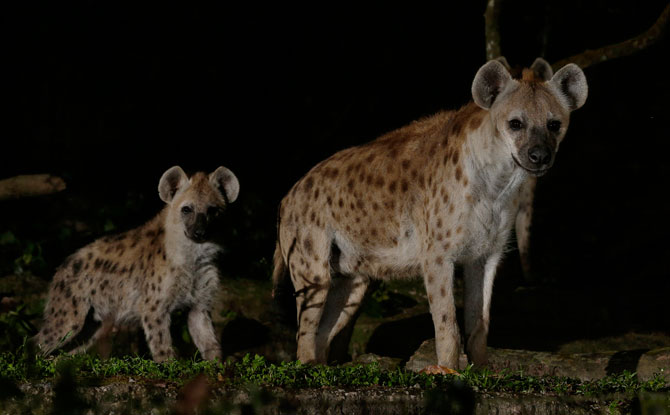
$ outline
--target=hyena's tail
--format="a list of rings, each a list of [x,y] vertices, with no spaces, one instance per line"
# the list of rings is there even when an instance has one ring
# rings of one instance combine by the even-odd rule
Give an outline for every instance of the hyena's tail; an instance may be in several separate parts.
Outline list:
[[[44,312],[44,320],[41,328],[32,340],[41,354],[47,355],[71,341],[82,330],[90,305],[90,298],[77,295],[72,292],[71,286],[78,281],[77,275],[73,275],[69,264],[66,260],[66,264],[57,271],[49,289],[48,300]]]
[[[272,294],[273,300],[273,307],[275,314],[281,323],[289,325],[296,325],[296,305],[294,295],[295,291],[289,275],[289,271],[286,263],[284,260],[279,242],[277,240],[273,261],[274,267],[272,276],[273,284]]]

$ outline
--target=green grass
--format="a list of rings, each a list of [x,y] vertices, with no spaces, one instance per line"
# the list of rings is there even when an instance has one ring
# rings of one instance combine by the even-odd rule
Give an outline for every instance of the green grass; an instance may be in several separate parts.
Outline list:
[[[401,369],[385,372],[377,364],[344,366],[314,366],[295,362],[271,363],[262,357],[248,355],[238,362],[213,362],[197,360],[172,360],[161,364],[139,357],[112,358],[104,360],[85,354],[73,356],[60,355],[54,358],[46,358],[30,355],[22,349],[19,353],[4,352],[0,354],[0,378],[6,381],[18,382],[46,380],[53,380],[64,370],[70,371],[83,383],[99,383],[126,378],[169,381],[180,384],[203,372],[215,382],[231,386],[245,386],[252,385],[289,388],[355,387],[417,387],[423,389],[430,389],[447,387],[456,383],[482,392],[543,393],[591,396],[612,393],[634,394],[644,391],[669,391],[664,377],[659,375],[648,381],[639,381],[634,373],[627,372],[590,382],[561,377],[536,377],[510,372],[494,373],[490,371],[468,368],[459,375],[440,376],[414,373]]]

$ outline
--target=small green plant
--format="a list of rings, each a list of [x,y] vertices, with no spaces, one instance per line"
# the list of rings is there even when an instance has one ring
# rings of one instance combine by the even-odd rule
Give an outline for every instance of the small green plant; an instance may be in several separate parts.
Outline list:
[[[47,266],[43,256],[42,246],[40,242],[28,240],[21,240],[11,231],[5,231],[0,236],[0,246],[3,252],[1,259],[3,263],[0,271],[4,272],[11,271],[18,275],[21,275],[29,271],[38,274],[43,273]],[[8,265],[11,260],[11,268]]]
[[[85,354],[70,356],[63,355],[47,358],[28,353],[25,347],[20,347],[18,351],[0,353],[0,378],[13,381],[52,378],[58,373],[60,364],[69,364],[79,380],[92,379],[102,380],[112,378],[126,377],[150,379],[174,382],[180,384],[201,373],[213,380],[231,386],[248,386],[294,388],[353,387],[417,387],[425,390],[448,389],[459,385],[475,392],[540,393],[582,395],[603,395],[615,393],[620,394],[623,398],[635,396],[642,391],[665,392],[670,391],[661,374],[646,382],[638,381],[633,373],[627,372],[590,382],[562,377],[536,377],[506,372],[496,373],[486,370],[475,370],[470,366],[460,374],[443,376],[414,373],[400,368],[390,371],[382,370],[378,364],[339,366],[314,366],[295,361],[291,362],[271,363],[261,356],[247,355],[238,362],[215,362],[192,359],[188,360],[171,360],[160,364],[134,355],[104,360]]]

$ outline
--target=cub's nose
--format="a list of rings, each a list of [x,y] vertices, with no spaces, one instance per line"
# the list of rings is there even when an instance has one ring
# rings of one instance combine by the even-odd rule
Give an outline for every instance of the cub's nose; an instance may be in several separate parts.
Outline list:
[[[537,166],[545,165],[550,163],[551,159],[551,152],[547,145],[537,145],[532,147],[528,151],[528,158],[530,162]]]

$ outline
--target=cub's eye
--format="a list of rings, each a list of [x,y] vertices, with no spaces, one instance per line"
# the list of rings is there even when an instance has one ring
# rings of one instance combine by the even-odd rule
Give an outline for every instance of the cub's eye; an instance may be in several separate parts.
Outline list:
[[[523,127],[523,123],[518,119],[513,119],[509,121],[509,128],[514,131],[517,131],[522,129]]]
[[[181,208],[181,212],[184,214],[189,214],[193,212],[193,208],[190,206],[184,206]]]
[[[551,120],[547,122],[547,129],[552,132],[557,132],[560,130],[561,126],[561,122],[557,120]]]
[[[210,216],[214,216],[212,217],[218,216],[222,213],[222,209],[218,207],[214,206],[210,206],[207,210],[207,215]]]

